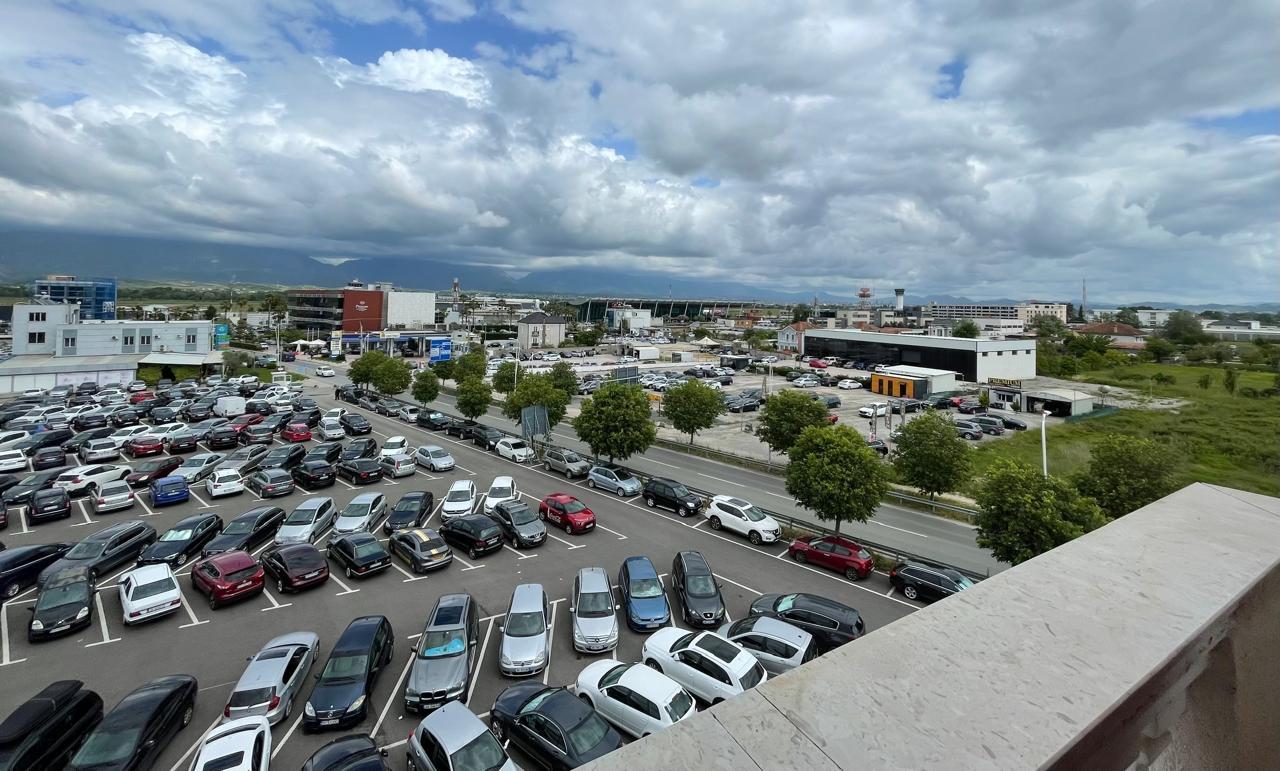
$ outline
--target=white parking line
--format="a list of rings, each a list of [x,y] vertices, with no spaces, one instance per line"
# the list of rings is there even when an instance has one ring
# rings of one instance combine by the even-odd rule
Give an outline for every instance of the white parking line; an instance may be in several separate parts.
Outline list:
[[[265,612],[278,609],[292,606],[292,603],[279,603],[268,590],[264,589],[262,593],[268,600],[271,604],[271,607],[260,609],[260,612]]]
[[[475,476],[476,474],[475,472],[468,469],[457,464],[455,464],[455,467],[464,471],[471,476]],[[454,442],[461,445],[465,443],[459,442]]]
[[[763,593],[750,587],[728,578],[721,575],[717,574],[716,577],[754,594],[758,595],[762,595]]]
[[[376,736],[388,713],[391,707],[401,695],[401,687],[417,655],[411,651],[404,667],[387,701],[381,711],[370,734]]]
[[[111,638],[110,635],[102,602],[101,593],[97,591],[94,598],[103,639],[98,642],[88,644],[84,647],[93,647],[118,641],[121,638]]]
[[[205,501],[196,493],[194,489],[189,489],[189,494],[193,497],[203,505],[199,508],[213,508],[220,506],[216,504],[210,504]]]
[[[483,662],[492,630],[495,622],[496,617],[489,617],[488,623],[480,651],[478,662]],[[469,707],[470,702],[476,683],[479,678],[479,671],[480,667],[477,667],[477,671],[472,674],[472,680],[468,687],[465,700],[465,704]]]
[[[139,516],[144,517],[154,516],[155,512],[150,508],[140,495],[135,495],[135,499],[148,513]]]
[[[353,491],[357,489],[356,487],[349,484],[343,480],[337,478],[336,481],[349,489]]]
[[[741,487],[745,487],[746,486],[736,482],[705,474],[698,472],[698,475],[707,478],[723,483]]]
[[[777,558],[781,558],[786,557],[790,550],[789,547],[778,554],[773,556]]]
[[[359,589],[354,589],[348,586],[335,575],[332,571],[330,574],[330,580],[335,582],[345,590],[334,595],[337,596],[341,596],[358,592],[361,590]]]
[[[893,594],[896,590],[891,586],[889,590],[883,595],[886,597],[891,598]]]
[[[181,771],[186,761],[200,744],[208,733],[218,726],[224,716],[220,711],[214,720],[200,736],[183,754],[171,768],[170,771]]]
[[[464,572],[476,569],[483,568],[485,564],[474,565],[461,558],[455,552],[453,559],[467,566],[460,572]]]
[[[549,675],[551,664],[551,658],[554,639],[554,627],[558,604],[563,600],[556,600],[551,603],[551,617],[548,629],[549,633],[547,647],[547,660],[543,672],[542,681],[544,685],[548,684]]]
[[[416,467],[415,473],[426,477],[431,480],[437,480],[441,477],[434,476]]]
[[[874,519],[869,520],[869,524],[874,524],[901,532],[917,536],[922,538],[926,538],[930,537],[924,534],[885,524]]]
[[[617,536],[618,536],[618,540],[625,540],[629,537],[618,532],[608,528],[600,525],[597,520],[596,528],[608,532],[612,533]]]
[[[85,521],[78,523],[74,523],[69,526],[76,527],[95,524],[94,522],[86,510],[83,499],[75,501]]]
[[[504,543],[503,548],[517,555],[517,559],[521,560],[529,558],[537,557],[538,553],[533,553],[525,554],[514,548]]]
[[[278,743],[273,748],[271,759],[274,760],[277,754],[280,752],[291,737],[303,719],[303,714],[299,714],[295,720],[290,726],[288,730]]]
[[[26,661],[26,658],[14,660],[10,658],[10,650],[9,635],[7,613],[9,602],[0,604],[0,667],[6,666],[19,663]]]
[[[587,544],[574,544],[560,537],[555,535],[548,531],[547,536],[566,545],[570,550],[584,548]]]
[[[181,597],[182,605],[191,620],[191,623],[180,625],[180,629],[201,625],[209,623],[208,620],[200,621],[195,615],[190,605],[185,596],[185,592],[181,592]]]
[[[405,570],[395,562],[393,558],[389,563],[391,568],[392,567],[406,577],[402,582],[403,583],[413,582],[427,578],[427,575],[415,575]]]

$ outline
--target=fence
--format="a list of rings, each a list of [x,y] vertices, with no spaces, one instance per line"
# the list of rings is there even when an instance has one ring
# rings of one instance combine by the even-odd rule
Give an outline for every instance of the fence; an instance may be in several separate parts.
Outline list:
[[[1065,422],[1070,423],[1105,417],[1115,414],[1122,410],[1118,407],[1100,407],[1094,409],[1089,412],[1078,415],[1072,415],[1065,418]]]

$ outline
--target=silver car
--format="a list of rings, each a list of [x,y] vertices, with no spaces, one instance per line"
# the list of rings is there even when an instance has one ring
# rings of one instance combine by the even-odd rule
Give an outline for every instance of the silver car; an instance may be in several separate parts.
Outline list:
[[[544,463],[549,470],[565,474],[567,478],[586,476],[591,466],[573,451],[561,448],[551,447],[544,452]]]
[[[414,459],[406,453],[379,457],[378,462],[382,469],[384,475],[388,478],[397,478],[407,476],[411,476],[416,473],[416,464]]]
[[[336,519],[333,529],[333,537],[359,532],[374,532],[377,524],[386,513],[386,497],[379,493],[363,493],[358,495],[341,510]]]
[[[209,476],[217,466],[226,456],[222,453],[208,452],[210,453],[201,453],[191,456],[173,472],[173,475],[180,476],[190,485],[200,481]]]
[[[456,466],[452,455],[441,447],[432,445],[418,447],[415,451],[414,456],[416,464],[438,472],[451,470]]]
[[[127,482],[122,480],[104,483],[97,491],[97,495],[91,496],[91,504],[95,514],[99,514],[114,511],[132,508],[135,502],[135,493]]]
[[[89,440],[82,445],[79,452],[82,462],[86,464],[99,463],[119,459],[120,451],[115,442],[109,439],[102,438]]]
[[[442,707],[448,702],[463,699],[469,683],[479,667],[477,606],[469,594],[448,594],[440,597],[432,609],[417,645],[404,693],[405,709],[411,712],[427,712]]]
[[[409,737],[407,747],[409,766],[416,771],[454,771],[458,769],[485,769],[489,771],[518,771],[519,767],[511,761],[503,747],[481,720],[461,703],[451,702],[424,718]]]
[[[641,490],[641,484],[639,479],[623,468],[615,466],[595,466],[589,472],[587,478],[587,487],[598,488],[623,496],[637,495]]]
[[[602,567],[588,567],[580,570],[575,579],[569,610],[572,618],[572,635],[575,650],[582,653],[598,653],[612,650],[617,647],[619,633],[616,611],[620,607],[615,603],[608,574]]]
[[[550,614],[548,601],[541,584],[521,584],[515,588],[507,614],[500,628],[502,636],[499,652],[500,671],[506,676],[525,676],[538,674],[547,666],[550,636],[549,622]]]
[[[291,716],[293,702],[308,682],[308,673],[315,661],[319,645],[319,637],[313,632],[294,632],[277,637],[269,641],[260,652],[249,660],[249,664],[231,693],[224,711],[224,722],[252,716],[264,716],[273,725]]]
[[[270,451],[268,447],[261,445],[250,445],[236,449],[229,454],[217,465],[220,470],[238,470],[245,478],[260,465],[263,459]]]
[[[818,654],[814,640],[810,633],[779,619],[763,616],[745,618],[722,626],[716,632],[721,636],[736,643],[757,659],[771,676],[783,674],[815,658]]]
[[[327,527],[332,523],[337,511],[333,499],[328,497],[313,497],[304,501],[287,516],[274,537],[275,544],[312,543],[316,542]]]

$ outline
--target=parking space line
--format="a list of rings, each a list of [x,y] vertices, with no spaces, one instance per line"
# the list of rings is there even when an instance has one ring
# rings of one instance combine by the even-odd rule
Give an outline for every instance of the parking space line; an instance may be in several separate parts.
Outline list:
[[[195,499],[203,505],[199,508],[213,508],[220,506],[216,504],[210,504],[203,500],[193,489],[188,489],[191,496],[197,498]]]
[[[584,548],[587,544],[574,544],[547,531],[547,536],[566,545],[570,550]]]
[[[733,580],[722,575],[717,574],[717,578],[732,584],[756,595],[762,595],[763,593],[750,587]]]
[[[600,525],[597,520],[596,528],[608,532],[612,533],[617,536],[618,536],[618,540],[625,540],[629,537],[618,532],[608,528]]]
[[[401,582],[404,583],[413,582],[427,578],[427,575],[415,575],[405,570],[393,560],[388,565],[407,577]]]
[[[503,548],[517,555],[517,559],[522,560],[530,558],[537,557],[537,553],[524,554],[510,546],[504,543]]]
[[[892,598],[893,592],[894,594],[895,589],[891,586],[889,590],[883,595],[888,598]]]
[[[191,620],[191,623],[180,625],[180,629],[201,625],[209,623],[208,620],[200,621],[195,615],[190,605],[185,596],[185,592],[180,592],[180,598],[184,609]]]
[[[558,605],[564,598],[551,602],[551,618],[548,628],[549,634],[547,648],[547,658],[543,673],[542,681],[544,685],[548,685],[549,674],[551,666],[551,660],[554,638],[555,621]]]
[[[280,752],[291,737],[303,719],[303,714],[299,714],[295,720],[290,726],[288,730],[278,743],[273,748],[271,758],[273,761],[279,752]]]
[[[0,605],[0,667],[6,666],[19,663],[26,661],[26,658],[14,660],[10,658],[10,649],[8,623],[7,612],[10,602],[6,602]]]
[[[430,474],[419,469],[415,468],[415,473],[426,477],[431,480],[437,480],[441,478]]]
[[[112,638],[111,639],[100,592],[97,592],[94,598],[103,639],[101,641],[85,645],[85,647],[93,647],[118,641],[121,638]]]
[[[147,513],[139,516],[144,517],[154,516],[155,512],[148,506],[141,496],[135,494],[135,499],[144,509]]]
[[[189,747],[171,768],[170,771],[182,771],[185,762],[200,744],[208,733],[218,726],[224,716],[220,711],[212,723],[200,734],[198,739]]]
[[[18,513],[18,518],[21,525],[22,529],[20,534],[28,534],[31,532],[28,527],[27,520],[27,513],[30,508],[24,505],[21,508]]]
[[[335,575],[331,571],[329,579],[334,581],[345,590],[334,595],[339,596],[355,593],[361,591],[358,589],[354,589],[348,586]]]
[[[416,653],[411,651],[404,667],[388,699],[380,713],[370,734],[372,736],[376,736],[386,717],[391,707],[395,702],[401,693],[401,687],[416,657]]]
[[[268,600],[272,606],[268,608],[264,608],[260,609],[260,612],[264,612],[292,606],[292,603],[279,603],[268,590],[264,588],[262,593]]]
[[[477,661],[480,662],[472,676],[472,678],[467,690],[465,704],[469,707],[470,702],[476,683],[479,678],[479,674],[482,663],[483,664],[489,640],[497,616],[489,618],[479,656]]]
[[[783,558],[787,556],[791,548],[789,547],[778,554],[773,556],[776,558]]]
[[[83,499],[81,499],[76,501],[78,507],[85,521],[78,523],[74,523],[69,526],[76,527],[95,524],[85,508]]]
[[[464,471],[470,475],[475,477],[476,473],[468,469],[459,465],[455,464],[455,467]],[[458,444],[464,444],[461,442],[454,442]]]
[[[688,527],[692,529],[696,529],[701,527],[708,520],[703,519],[699,519],[696,523],[689,525],[691,524],[684,523]]]
[[[357,488],[340,479],[337,479],[338,482],[350,490],[355,491]]]

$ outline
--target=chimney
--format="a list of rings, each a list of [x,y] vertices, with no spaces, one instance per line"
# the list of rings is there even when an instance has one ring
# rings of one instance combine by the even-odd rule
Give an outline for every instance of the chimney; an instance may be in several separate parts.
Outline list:
[[[900,315],[904,310],[904,304],[905,288],[899,288],[894,290],[895,294],[895,309]]]

